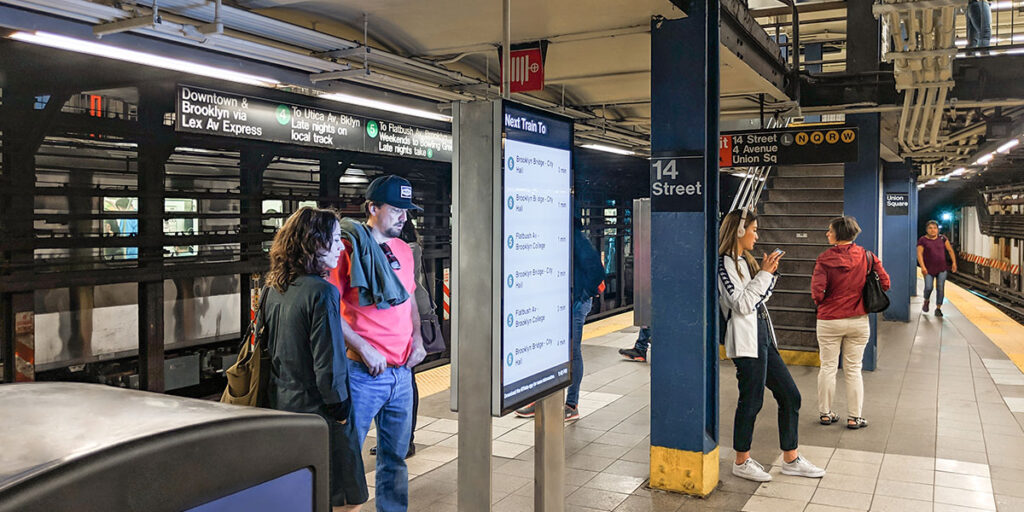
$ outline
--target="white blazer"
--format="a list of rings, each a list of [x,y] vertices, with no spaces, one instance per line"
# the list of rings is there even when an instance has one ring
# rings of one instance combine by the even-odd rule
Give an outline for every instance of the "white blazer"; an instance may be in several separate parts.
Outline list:
[[[741,256],[738,270],[736,259],[730,255],[724,255],[719,257],[718,280],[721,312],[726,319],[724,344],[726,349],[726,354],[730,359],[740,357],[758,357],[757,322],[758,309],[763,309],[767,318],[767,310],[763,305],[770,297],[777,280],[777,275],[761,270],[752,279],[749,275],[750,270],[746,261]],[[771,320],[768,318],[772,343],[777,345]]]

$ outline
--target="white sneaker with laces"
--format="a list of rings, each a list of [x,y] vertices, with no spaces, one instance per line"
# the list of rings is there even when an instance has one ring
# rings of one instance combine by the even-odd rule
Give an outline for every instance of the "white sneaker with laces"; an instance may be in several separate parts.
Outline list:
[[[799,455],[796,459],[788,463],[784,462],[782,466],[781,472],[786,475],[797,476],[812,478],[820,478],[826,475],[825,470],[817,467]]]
[[[767,482],[772,480],[772,476],[764,470],[763,466],[750,457],[742,464],[733,464],[732,469],[733,475],[746,479],[758,482]]]

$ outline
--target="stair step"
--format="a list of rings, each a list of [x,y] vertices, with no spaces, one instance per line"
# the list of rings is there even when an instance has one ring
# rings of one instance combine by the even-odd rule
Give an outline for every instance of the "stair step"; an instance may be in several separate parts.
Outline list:
[[[793,202],[797,201],[824,202],[837,202],[842,203],[844,197],[843,190],[829,189],[813,189],[804,188],[800,189],[769,189],[767,192],[767,202]]]
[[[772,319],[773,325],[780,326],[785,326],[794,329],[798,328],[805,329],[815,329],[817,320],[815,311],[777,311],[769,307],[769,311]]]
[[[837,216],[831,214],[802,214],[798,215],[758,215],[758,224],[759,232],[769,229],[782,229],[807,230],[812,227],[819,228],[821,225],[827,227],[828,223]]]
[[[840,190],[844,189],[844,178],[841,174],[840,176],[815,176],[783,177],[779,176],[771,178],[770,186],[775,189],[821,189]]]
[[[814,308],[815,304],[811,298],[809,291],[801,290],[789,290],[775,289],[768,303],[772,306],[803,308]]]
[[[805,275],[784,273],[779,278],[776,286],[788,290],[810,290],[811,276]]]
[[[799,243],[777,242],[762,242],[762,248],[755,248],[755,254],[760,255],[760,252],[767,252],[776,248],[782,249],[786,254],[781,264],[786,265],[786,258],[796,258],[814,260],[829,247],[828,245]]]
[[[773,228],[762,228],[759,226],[758,233],[758,244],[789,243],[812,244],[816,245],[821,242],[826,240],[825,233],[828,229],[826,221],[823,226],[818,226],[808,229],[787,228],[783,229]]]
[[[779,166],[775,170],[775,176],[782,177],[843,177],[845,173],[845,169],[843,164],[826,164],[824,165]]]
[[[790,328],[783,326],[775,325],[776,336],[780,349],[785,350],[800,350],[817,351],[818,347],[816,333],[812,330],[806,330],[795,328]]]
[[[762,211],[768,215],[791,215],[814,214],[827,214],[833,216],[842,216],[844,207],[843,201],[817,202],[804,201],[800,202],[779,202],[771,201],[764,203]]]

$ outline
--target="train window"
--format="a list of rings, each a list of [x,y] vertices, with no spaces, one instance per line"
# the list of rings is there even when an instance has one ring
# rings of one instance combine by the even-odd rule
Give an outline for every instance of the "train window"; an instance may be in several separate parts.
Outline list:
[[[299,209],[305,207],[317,208],[318,206],[317,202],[315,201],[299,201],[297,209]]]
[[[197,218],[182,217],[164,218],[163,225],[164,233],[169,235],[184,236],[195,235],[199,224]],[[167,198],[165,202],[165,212],[195,213],[197,209],[197,200],[189,199]],[[164,246],[164,254],[170,257],[177,257],[194,256],[198,254],[198,245],[186,245],[184,246]]]
[[[284,202],[281,200],[264,200],[262,203],[262,211],[264,215],[263,226],[273,228],[273,230],[279,229],[283,224]]]
[[[112,218],[104,217],[103,221],[102,230],[104,236],[115,236],[122,237],[138,235],[138,220],[136,215],[129,218]],[[104,213],[128,212],[137,214],[138,202],[137,198],[123,197],[103,197],[102,209]],[[103,249],[104,259],[113,260],[138,259],[138,247],[108,247]]]

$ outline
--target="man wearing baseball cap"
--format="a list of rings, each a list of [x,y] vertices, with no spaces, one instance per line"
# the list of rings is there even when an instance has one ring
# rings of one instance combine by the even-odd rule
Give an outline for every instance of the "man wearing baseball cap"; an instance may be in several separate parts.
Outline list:
[[[374,419],[377,429],[375,503],[378,511],[403,511],[408,509],[408,472],[405,460],[411,437],[413,389],[411,369],[425,357],[415,296],[414,257],[409,245],[398,238],[411,210],[422,210],[412,202],[412,187],[409,181],[396,175],[385,175],[374,180],[367,189],[364,209],[367,215],[365,223],[351,219],[343,219],[341,225],[345,249],[328,279],[340,289],[344,336],[348,346],[350,390],[355,428],[362,445]]]

